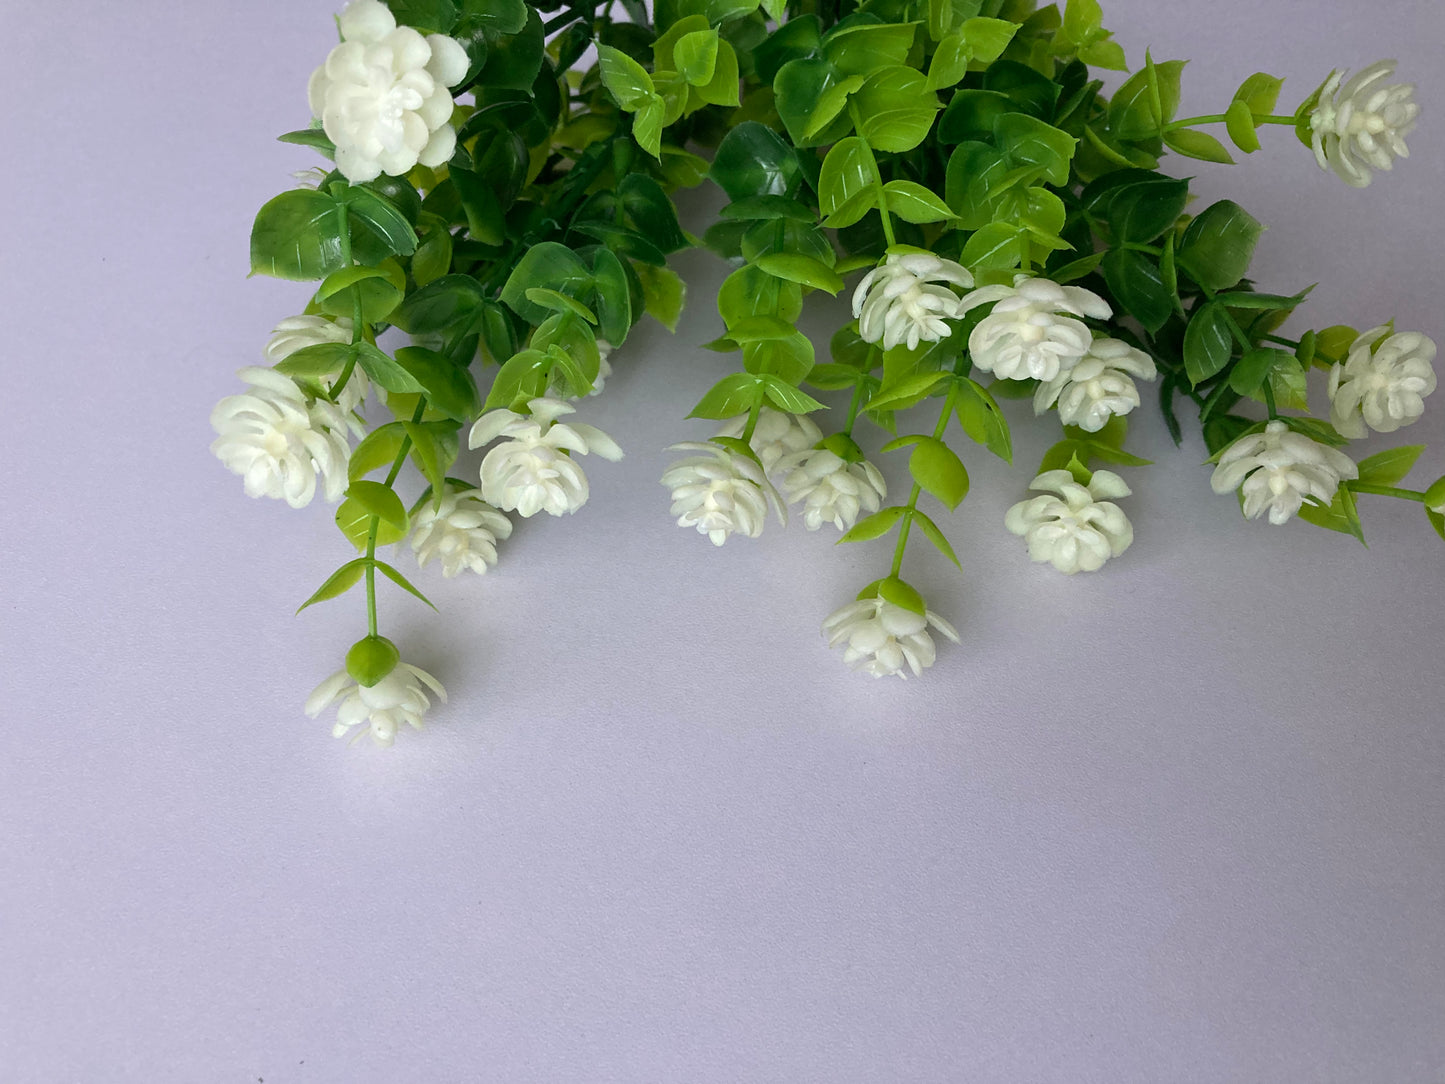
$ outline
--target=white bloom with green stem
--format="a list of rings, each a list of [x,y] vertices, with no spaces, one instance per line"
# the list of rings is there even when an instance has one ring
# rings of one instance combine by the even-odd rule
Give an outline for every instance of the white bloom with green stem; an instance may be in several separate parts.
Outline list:
[[[1244,434],[1225,448],[1211,477],[1211,486],[1216,493],[1223,494],[1240,488],[1244,497],[1243,511],[1246,518],[1255,519],[1267,511],[1270,523],[1282,525],[1298,512],[1307,496],[1326,506],[1332,502],[1342,480],[1358,478],[1358,470],[1354,462],[1342,452],[1294,431],[1282,420],[1276,419],[1267,423],[1263,431]]]
[[[765,471],[771,474],[784,457],[812,448],[821,438],[821,432],[815,423],[805,415],[776,410],[764,406],[759,412],[749,445],[757,455]],[[745,414],[730,419],[721,426],[715,436],[727,438],[740,438],[746,430],[749,416]]]
[[[695,453],[671,464],[659,480],[671,490],[671,515],[676,517],[677,526],[694,528],[717,546],[722,546],[733,533],[756,538],[763,532],[770,505],[782,520],[786,516],[781,500],[758,463],[743,453],[710,442],[682,442],[671,446],[669,450]]]
[[[1308,118],[1312,150],[1321,169],[1330,170],[1351,186],[1363,188],[1369,184],[1375,171],[1391,171],[1394,160],[1409,157],[1405,139],[1414,128],[1421,107],[1413,99],[1413,84],[1391,84],[1386,81],[1395,71],[1396,61],[1389,59],[1373,63],[1342,84],[1345,69],[1335,69],[1320,89]]]
[[[304,710],[308,717],[315,718],[330,705],[338,701],[337,716],[332,732],[335,737],[370,735],[376,744],[385,747],[391,745],[400,726],[406,725],[419,730],[430,704],[428,690],[444,702],[447,694],[440,682],[425,670],[405,662],[397,662],[392,670],[373,685],[360,685],[345,669],[339,670],[320,683],[307,699]]]
[[[1391,333],[1385,325],[1363,332],[1352,344],[1344,361],[1335,363],[1330,372],[1328,390],[1331,403],[1331,422],[1342,435],[1357,439],[1367,435],[1367,428],[1384,433],[1392,432],[1417,420],[1424,411],[1423,399],[1435,390],[1437,382],[1432,363],[1437,351],[1435,341],[1418,332]]]
[[[510,438],[488,451],[480,467],[481,495],[485,501],[504,511],[516,511],[524,519],[544,511],[553,516],[575,513],[589,499],[588,479],[574,456],[593,454],[612,461],[622,459],[622,450],[606,433],[588,424],[556,422],[557,417],[575,412],[575,406],[555,398],[541,397],[530,400],[528,415],[501,408],[482,415],[470,430],[469,448],[478,448],[502,437]]]
[[[886,350],[902,345],[914,350],[920,343],[940,340],[951,333],[945,321],[961,315],[959,295],[949,286],[972,287],[974,280],[972,274],[960,264],[925,251],[889,254],[859,282],[852,299],[852,312],[859,322],[859,335],[865,342],[878,343]]]
[[[510,519],[482,499],[480,491],[474,489],[458,490],[450,486],[437,503],[427,498],[412,516],[410,546],[421,568],[435,560],[440,561],[443,578],[452,578],[467,568],[481,576],[498,563],[497,542],[510,536],[513,528]]]
[[[823,623],[823,631],[830,647],[842,647],[845,662],[849,667],[877,678],[892,676],[906,679],[910,670],[917,677],[936,660],[936,646],[928,631],[931,627],[954,642],[959,642],[959,635],[953,626],[931,610],[919,613],[880,597],[868,597],[849,603],[830,614]]]
[[[253,390],[221,399],[212,412],[211,425],[218,435],[210,449],[231,472],[242,476],[247,496],[283,499],[293,508],[305,507],[315,496],[319,477],[326,501],[338,501],[348,486],[347,467],[351,450],[347,441],[348,417],[337,405],[324,400],[310,400],[290,377],[268,368],[249,366],[237,371]]]
[[[352,321],[346,317],[331,318],[319,315],[298,315],[283,319],[274,329],[264,349],[265,357],[270,364],[277,365],[301,349],[329,343],[350,344],[353,336]],[[349,414],[357,409],[369,391],[369,382],[364,372],[355,367],[336,400],[341,409]],[[337,366],[326,381],[328,393],[340,374],[341,367]]]
[[[807,530],[816,531],[826,522],[845,532],[855,524],[861,513],[877,512],[887,491],[886,482],[877,468],[866,460],[849,462],[828,448],[812,448],[781,457],[777,466],[785,499],[789,504],[803,502],[802,519]]]
[[[1089,351],[1094,337],[1079,317],[1106,319],[1113,314],[1109,304],[1087,289],[1018,274],[1013,285],[987,285],[964,295],[962,311],[994,302],[994,307],[969,334],[969,351],[974,366],[1001,379],[1037,379],[1048,382],[1071,370]]]
[[[1041,472],[1028,487],[1045,494],[1016,503],[1006,512],[1005,525],[1010,532],[1025,538],[1031,561],[1048,563],[1064,574],[1098,570],[1107,561],[1122,554],[1133,541],[1133,528],[1127,517],[1112,499],[1128,496],[1132,491],[1117,474],[1106,470],[1094,471],[1087,484],[1080,483],[1069,470],[1060,469]]]
[[[1057,402],[1061,423],[1097,433],[1114,416],[1126,415],[1140,405],[1140,395],[1134,379],[1153,380],[1157,375],[1156,365],[1149,355],[1116,338],[1101,338],[1093,341],[1085,355],[1070,368],[1039,384],[1034,397],[1035,414],[1041,414]]]
[[[455,104],[449,88],[462,82],[471,63],[465,50],[455,39],[439,34],[423,35],[411,27],[397,25],[391,10],[379,0],[352,0],[337,18],[343,41],[332,50],[325,63],[312,74],[308,87],[309,106],[334,144],[337,169],[353,184],[373,180],[383,173],[401,177],[418,164],[436,168],[449,160],[455,148],[455,132],[450,123]]]

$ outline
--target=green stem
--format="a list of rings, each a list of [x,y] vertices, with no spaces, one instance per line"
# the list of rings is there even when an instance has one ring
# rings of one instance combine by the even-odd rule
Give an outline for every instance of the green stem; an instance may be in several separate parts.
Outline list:
[[[374,515],[369,520],[366,554],[365,577],[369,635],[375,637],[378,633],[375,575],[376,549],[380,518]],[[412,444],[410,436],[405,435],[400,445],[384,483],[388,487],[392,486],[404,464]],[[415,423],[420,422],[426,409],[426,401],[423,395],[418,401],[411,420]]]
[[[861,374],[854,390],[850,403],[846,422],[842,432],[850,437],[852,430],[861,407],[865,389],[868,381],[868,375],[874,367],[880,349],[875,345],[870,345],[869,350],[866,371]]]
[[[890,577],[897,577],[900,571],[907,541],[911,531],[911,526],[918,499],[923,489],[916,482],[912,487],[901,521],[898,540],[896,544],[890,573]],[[956,385],[952,385],[945,399],[943,408],[933,434],[933,439],[940,440],[945,432],[953,410],[956,392]]]
[[[875,158],[874,163],[875,180],[874,185],[878,202],[878,208],[887,245],[891,249],[896,243],[896,239],[890,213],[887,208],[887,195]],[[867,144],[861,133],[862,126],[861,117],[856,102],[849,100],[849,111],[857,136]],[[872,157],[872,149],[870,144],[869,151]]]
[[[1202,124],[1221,123],[1226,121],[1226,114],[1216,114],[1196,116],[1173,121],[1164,126],[1163,131],[1167,132],[1181,128],[1197,126]],[[1267,115],[1269,116],[1254,116],[1254,124],[1267,124],[1294,125],[1296,121],[1294,116]]]
[[[1262,340],[1297,349],[1300,345],[1299,341],[1290,339],[1272,334],[1266,334],[1262,336]]]
[[[1272,386],[1268,379],[1263,383],[1262,388],[1269,419],[1274,420],[1278,418],[1278,414]]]
[[[1425,501],[1425,492],[1402,488],[1355,481],[1348,481],[1344,484],[1351,492],[1388,496],[1420,503]]]
[[[758,422],[764,397],[760,394],[751,407],[745,427],[741,436],[741,440],[750,447],[750,443]]]

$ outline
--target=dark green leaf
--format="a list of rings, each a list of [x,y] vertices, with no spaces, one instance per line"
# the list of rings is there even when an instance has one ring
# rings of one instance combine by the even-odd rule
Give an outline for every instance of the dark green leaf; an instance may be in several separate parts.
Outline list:
[[[1181,267],[1202,286],[1209,290],[1222,291],[1234,286],[1246,273],[1262,228],[1261,224],[1235,203],[1225,200],[1211,205],[1193,220],[1183,234],[1177,249],[1177,258]]]
[[[429,405],[449,417],[462,422],[469,420],[479,412],[480,402],[475,384],[468,370],[455,364],[442,354],[424,348],[412,346],[396,350],[396,360],[425,390]]]
[[[278,195],[266,203],[258,213],[253,226],[250,244],[252,273],[293,280],[318,280],[346,265],[342,255],[339,214],[335,200],[328,194],[313,190],[295,189]]]
[[[794,149],[775,132],[755,121],[746,121],[730,130],[719,146],[709,174],[735,201],[749,197],[767,195],[791,196],[802,182],[802,173]]]
[[[1103,257],[1102,268],[1106,282],[1113,297],[1124,310],[1153,334],[1160,329],[1174,310],[1175,296],[1164,283],[1160,268],[1151,256],[1136,250],[1119,248],[1111,250]]]
[[[1205,304],[1195,311],[1185,332],[1183,350],[1186,371],[1192,384],[1197,385],[1220,372],[1228,363],[1233,351],[1233,338],[1224,306],[1217,304]]]

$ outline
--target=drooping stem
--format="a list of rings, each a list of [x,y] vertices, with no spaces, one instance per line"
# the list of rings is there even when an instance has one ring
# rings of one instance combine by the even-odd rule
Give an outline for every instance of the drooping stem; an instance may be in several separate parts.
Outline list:
[[[1420,503],[1425,501],[1425,492],[1397,487],[1354,481],[1346,481],[1345,486],[1353,492],[1393,497]]]

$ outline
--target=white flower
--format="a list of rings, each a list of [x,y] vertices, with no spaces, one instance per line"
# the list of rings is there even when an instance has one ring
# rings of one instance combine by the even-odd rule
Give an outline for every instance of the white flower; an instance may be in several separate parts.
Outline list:
[[[295,509],[307,505],[315,495],[319,472],[326,501],[337,501],[347,488],[347,467],[350,451],[346,437],[347,419],[338,406],[323,400],[310,401],[291,379],[266,367],[243,367],[237,374],[255,390],[221,399],[212,412],[211,425],[219,435],[210,448],[230,471],[243,476],[246,495],[282,498]]]
[[[441,559],[443,577],[450,578],[467,568],[480,575],[497,563],[496,541],[509,537],[512,531],[511,520],[483,501],[478,490],[453,491],[443,494],[439,506],[428,498],[412,518],[412,534],[410,545],[421,568],[435,558]]]
[[[332,733],[336,737],[344,736],[365,723],[368,730],[357,731],[356,736],[369,732],[377,745],[390,746],[401,722],[419,730],[430,702],[424,687],[428,687],[443,701],[447,700],[445,690],[435,677],[415,666],[399,661],[392,671],[372,686],[361,686],[343,669],[333,674],[316,687],[305,703],[305,714],[312,719],[339,698],[340,703]]]
[[[343,41],[332,50],[323,66],[314,71],[308,86],[309,104],[336,148],[335,165],[350,182],[363,183],[383,173],[402,176],[419,163],[435,168],[449,160],[455,147],[455,133],[449,122],[455,105],[448,88],[460,83],[469,69],[469,58],[460,43],[439,33],[423,36],[411,27],[398,27],[390,10],[379,0],[351,0],[338,19]]]
[[[1341,480],[1358,478],[1357,466],[1343,453],[1291,430],[1283,420],[1269,421],[1264,431],[1242,435],[1224,450],[1211,477],[1211,486],[1216,493],[1227,493],[1243,484],[1244,515],[1252,520],[1268,509],[1270,522],[1276,525],[1284,523],[1298,512],[1307,495],[1326,505],[1332,502]]]
[[[1363,188],[1371,182],[1372,170],[1389,171],[1395,158],[1409,157],[1405,138],[1412,131],[1421,107],[1412,98],[1414,87],[1410,84],[1388,84],[1383,81],[1395,72],[1395,60],[1382,60],[1362,70],[1341,87],[1344,69],[1334,70],[1318,93],[1317,103],[1309,115],[1312,150],[1321,169],[1332,170],[1350,186]]]
[[[501,408],[481,415],[470,432],[469,447],[475,449],[502,436],[512,438],[489,451],[480,466],[481,493],[484,500],[505,511],[517,511],[524,519],[543,511],[555,516],[578,511],[589,497],[587,477],[572,456],[593,453],[615,462],[624,454],[611,438],[592,425],[554,422],[559,415],[576,412],[572,405],[554,398],[540,397],[529,401],[529,416]]]
[[[783,520],[785,513],[778,495],[758,465],[749,457],[713,443],[683,442],[671,446],[669,450],[702,453],[684,458],[670,465],[661,477],[661,483],[671,489],[671,514],[677,517],[677,526],[695,528],[720,547],[732,532],[755,538],[762,533],[769,504]]]
[[[963,297],[962,311],[995,301],[995,308],[973,330],[968,341],[973,364],[982,371],[991,372],[1000,379],[1034,378],[1048,382],[1074,367],[1091,349],[1092,335],[1086,324],[1072,317],[1087,316],[1106,320],[1113,312],[1104,300],[1089,290],[1019,274],[1013,286],[995,285],[982,287]]]
[[[1028,488],[1051,493],[1017,503],[1006,512],[1005,525],[1010,532],[1025,537],[1031,561],[1051,563],[1058,571],[1068,574],[1099,569],[1109,558],[1121,555],[1133,541],[1132,525],[1119,507],[1105,498],[1120,498],[1132,492],[1118,475],[1106,470],[1094,471],[1088,486],[1078,483],[1070,471],[1061,469],[1042,472]]]
[[[1152,381],[1157,375],[1155,363],[1148,355],[1118,339],[1102,338],[1094,341],[1085,356],[1072,367],[1039,384],[1034,397],[1035,414],[1041,414],[1057,401],[1060,419],[1063,424],[1076,426],[1088,432],[1096,432],[1103,428],[1111,416],[1127,414],[1140,404],[1139,392],[1131,376]]]
[[[1365,331],[1352,344],[1344,363],[1335,362],[1330,374],[1328,389],[1331,402],[1331,422],[1342,435],[1357,439],[1367,435],[1366,426],[1379,432],[1392,432],[1417,420],[1424,411],[1423,398],[1435,390],[1436,378],[1432,364],[1437,345],[1428,337],[1418,332],[1387,334],[1388,328],[1381,326]]]
[[[876,678],[895,675],[906,680],[905,666],[917,677],[936,660],[936,648],[927,628],[931,625],[952,641],[959,642],[959,635],[952,625],[931,611],[919,614],[879,597],[858,599],[836,610],[823,622],[823,631],[831,648],[844,644],[844,662],[851,668],[871,675]]]
[[[804,501],[803,522],[809,531],[817,530],[825,522],[831,522],[844,533],[853,526],[862,511],[877,512],[886,493],[886,483],[877,468],[866,460],[850,463],[828,449],[817,448],[790,454],[781,458],[777,465],[786,499],[790,503]]]
[[[301,349],[326,343],[349,344],[352,340],[353,330],[350,318],[340,317],[333,319],[317,315],[298,315],[283,319],[273,330],[263,353],[273,367]],[[336,403],[348,414],[357,409],[369,390],[369,382],[364,372],[355,366]],[[336,367],[327,383],[328,393],[332,385],[331,381],[340,376],[341,366]]]
[[[859,319],[859,336],[868,343],[881,342],[884,350],[906,343],[909,349],[915,349],[921,341],[937,341],[951,334],[945,320],[961,315],[960,298],[952,290],[934,283],[951,283],[967,288],[973,285],[973,277],[968,270],[955,262],[927,253],[893,253],[866,274],[855,290],[852,306],[853,315]]]
[[[765,471],[771,473],[784,456],[803,451],[810,448],[821,439],[821,430],[805,415],[794,414],[765,407],[760,412],[749,445],[758,456]],[[746,429],[747,415],[741,415],[725,422],[715,435],[719,437],[740,438]]]

